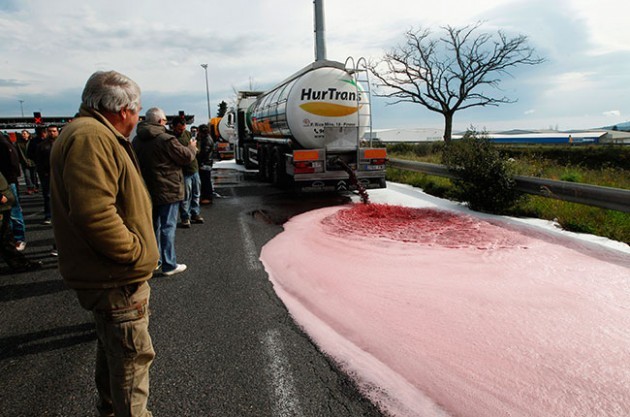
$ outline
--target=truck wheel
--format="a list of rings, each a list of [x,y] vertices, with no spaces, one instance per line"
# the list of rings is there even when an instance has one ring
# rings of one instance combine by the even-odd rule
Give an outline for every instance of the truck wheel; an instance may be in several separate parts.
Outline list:
[[[288,182],[288,176],[286,172],[286,166],[283,154],[280,148],[274,148],[272,156],[272,164],[271,168],[272,180],[273,184],[281,187],[285,187]]]
[[[251,160],[250,158],[249,151],[250,148],[247,146],[243,148],[243,152],[244,166],[246,169],[251,170],[256,169],[257,167]]]
[[[258,154],[258,159],[259,177],[261,181],[269,181],[270,177],[269,168],[269,156],[268,147],[266,145],[259,147]]]

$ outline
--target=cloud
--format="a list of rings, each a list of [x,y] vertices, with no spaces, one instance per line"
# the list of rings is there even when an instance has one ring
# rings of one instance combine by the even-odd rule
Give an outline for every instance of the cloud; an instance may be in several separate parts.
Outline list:
[[[5,87],[19,87],[29,85],[25,82],[13,79],[0,79],[0,88]]]
[[[0,11],[5,12],[14,12],[18,10],[19,8],[19,2],[16,0],[0,0]]]
[[[609,117],[617,117],[617,118],[621,116],[621,112],[618,110],[613,110],[609,111],[606,111],[602,113],[604,116]]]
[[[0,116],[20,112],[16,99],[24,99],[25,112],[42,110],[43,114],[74,114],[85,80],[96,70],[116,69],[140,83],[145,104],[163,106],[168,113],[181,110],[201,116],[207,114],[204,72],[199,64],[207,63],[213,114],[220,100],[232,101],[236,89],[248,89],[252,79],[257,89],[268,89],[313,61],[313,2],[285,0],[211,2],[192,0],[176,5],[163,0],[148,2],[63,0],[0,0],[0,90]],[[602,24],[611,13],[609,4],[623,4],[618,0],[594,4],[588,0],[478,0],[469,4],[456,0],[427,4],[413,0],[398,0],[395,4],[374,0],[325,1],[328,59],[344,62],[347,56],[377,58],[402,41],[405,30],[420,26],[435,30],[444,25],[460,26],[484,20],[483,29],[504,31],[510,36],[522,33],[547,61],[542,65],[517,67],[501,80],[499,94],[518,100],[515,104],[460,112],[454,120],[464,129],[471,124],[491,127],[496,123],[532,123],[536,117],[558,120],[578,120],[594,125],[598,124],[589,120],[628,114],[624,86],[630,83],[629,31],[622,25],[612,25],[603,31]],[[442,117],[417,105],[387,106],[374,98],[374,127],[441,126]],[[619,109],[620,114],[603,115],[602,102],[606,109]]]

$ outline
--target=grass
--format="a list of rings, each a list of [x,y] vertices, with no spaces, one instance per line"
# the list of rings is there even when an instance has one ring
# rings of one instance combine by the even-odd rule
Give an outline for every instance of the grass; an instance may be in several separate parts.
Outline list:
[[[575,232],[593,234],[630,244],[630,213],[609,210],[537,196],[525,195],[518,204],[504,214],[519,217],[532,217],[555,221],[564,229]],[[578,164],[574,165],[561,163],[534,155],[526,157],[521,156],[513,161],[515,174],[612,187],[630,189],[630,170],[602,163],[601,168],[588,168]],[[421,188],[428,193],[440,197],[452,199],[452,183],[449,179],[393,168],[387,168],[387,180],[407,184]],[[390,158],[436,163],[440,163],[441,156],[436,152],[418,152],[411,148],[388,153]]]

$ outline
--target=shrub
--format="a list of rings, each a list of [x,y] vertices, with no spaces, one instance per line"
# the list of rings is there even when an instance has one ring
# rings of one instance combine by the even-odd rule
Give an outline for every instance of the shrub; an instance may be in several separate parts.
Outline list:
[[[461,140],[451,141],[444,149],[442,156],[442,161],[457,178],[453,180],[455,195],[462,201],[468,202],[470,209],[493,213],[502,213],[517,203],[520,195],[514,188],[515,184],[510,168],[510,164],[488,140],[481,134],[469,129]]]
[[[579,172],[567,169],[561,176],[560,179],[563,181],[579,183],[583,182],[582,176]]]

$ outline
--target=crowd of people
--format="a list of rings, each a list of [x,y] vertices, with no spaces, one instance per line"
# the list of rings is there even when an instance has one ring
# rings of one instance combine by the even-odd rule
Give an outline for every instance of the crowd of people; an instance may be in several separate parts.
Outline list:
[[[37,126],[33,139],[28,130],[23,130],[13,144],[5,134],[0,135],[0,184],[6,184],[0,191],[0,199],[8,201],[0,207],[2,222],[2,238],[0,254],[11,270],[16,272],[37,269],[43,265],[40,261],[28,260],[22,252],[26,249],[26,226],[20,202],[19,180],[23,175],[26,188],[26,193],[30,195],[41,192],[43,199],[43,207],[44,217],[41,224],[51,225],[50,192],[50,154],[53,144],[59,133],[59,127],[55,125]],[[54,247],[50,255],[57,255]]]
[[[141,95],[139,84],[117,71],[98,71],[89,78],[82,93],[80,110],[74,119],[60,131],[59,126],[37,126],[34,138],[25,129],[15,143],[0,134],[0,204],[1,236],[0,254],[12,271],[25,271],[41,267],[41,262],[27,259],[24,253],[27,233],[21,209],[19,180],[22,176],[26,194],[43,193],[43,224],[52,226],[55,244],[51,253],[57,256],[59,271],[67,286],[76,292],[79,304],[93,314],[97,335],[95,379],[98,394],[97,410],[101,416],[131,416],[148,417],[149,369],[155,355],[148,329],[150,288],[147,281],[156,275],[169,276],[186,271],[186,265],[177,262],[175,250],[175,227],[187,228],[204,223],[199,206],[213,202],[212,168],[214,144],[207,124],[187,129],[185,118],[176,117],[169,121],[161,108],[151,106],[140,123]]]
[[[175,227],[190,228],[192,224],[203,224],[204,220],[200,212],[200,206],[212,204],[214,193],[211,174],[213,162],[214,144],[208,125],[192,126],[189,131],[184,117],[173,117],[169,124],[163,110],[152,107],[146,114],[144,121],[137,125],[137,135],[132,141],[134,149],[140,158],[144,181],[149,189],[154,207],[154,226],[161,253],[158,271],[167,276],[186,270],[186,265],[176,263],[174,249]],[[46,126],[36,126],[34,136],[27,129],[22,130],[13,144],[5,133],[0,135],[0,185],[6,182],[7,186],[0,189],[0,220],[4,226],[0,229],[2,240],[0,254],[13,272],[23,272],[40,268],[43,262],[27,259],[22,252],[26,249],[26,226],[20,202],[20,192],[29,195],[41,193],[43,202],[43,214],[42,225],[52,225],[52,216],[50,198],[50,157],[53,145],[60,133],[60,126],[51,124]],[[177,141],[180,145],[173,142],[149,141],[150,154],[146,156],[147,139],[156,137],[147,134],[155,129]],[[180,160],[178,150],[192,148],[195,155],[189,154]],[[163,213],[165,202],[178,204],[168,212],[168,216]],[[165,175],[168,170],[181,175],[181,179]],[[54,243],[49,255],[59,256]],[[163,186],[156,190],[156,184]],[[162,147],[166,142],[171,145]],[[167,262],[162,263],[163,256]],[[18,186],[21,180],[23,187]]]

